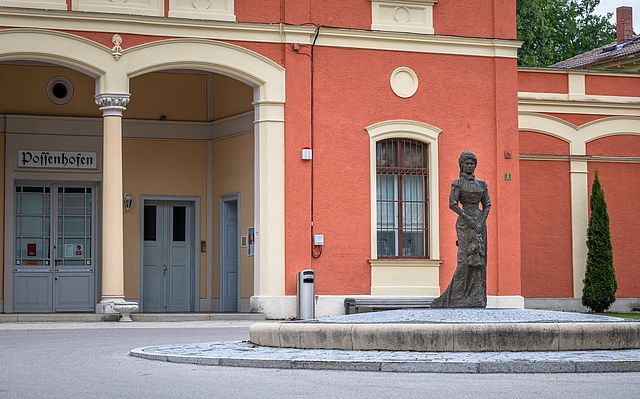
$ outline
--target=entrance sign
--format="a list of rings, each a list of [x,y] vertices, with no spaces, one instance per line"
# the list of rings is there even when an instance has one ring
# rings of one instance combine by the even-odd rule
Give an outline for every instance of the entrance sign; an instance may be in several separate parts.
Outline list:
[[[23,168],[67,169],[97,169],[97,152],[54,151],[28,150],[18,150],[18,167]]]

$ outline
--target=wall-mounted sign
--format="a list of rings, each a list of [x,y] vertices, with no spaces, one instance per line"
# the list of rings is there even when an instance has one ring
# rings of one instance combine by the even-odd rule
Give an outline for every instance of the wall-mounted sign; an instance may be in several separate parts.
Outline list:
[[[65,169],[97,169],[97,153],[93,152],[59,151],[25,150],[18,150],[18,167],[23,168]]]
[[[255,244],[255,242],[254,227],[249,227],[247,233],[247,255],[250,256],[254,256]]]
[[[64,257],[66,258],[83,257],[84,253],[82,244],[65,244],[64,247]]]

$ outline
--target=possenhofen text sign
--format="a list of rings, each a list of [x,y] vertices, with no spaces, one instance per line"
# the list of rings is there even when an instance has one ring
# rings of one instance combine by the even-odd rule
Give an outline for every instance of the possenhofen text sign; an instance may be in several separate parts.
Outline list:
[[[93,152],[56,151],[26,150],[18,150],[18,167],[26,168],[63,169],[97,169],[97,153]]]

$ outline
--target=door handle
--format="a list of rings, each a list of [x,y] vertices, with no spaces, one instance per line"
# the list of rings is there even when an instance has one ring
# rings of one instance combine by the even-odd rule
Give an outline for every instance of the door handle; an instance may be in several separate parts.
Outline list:
[[[166,265],[164,265],[163,268],[163,274],[166,275],[167,269]]]

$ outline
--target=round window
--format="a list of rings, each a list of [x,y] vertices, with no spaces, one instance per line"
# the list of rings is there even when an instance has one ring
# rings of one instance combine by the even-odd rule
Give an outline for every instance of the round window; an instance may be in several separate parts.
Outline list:
[[[73,87],[70,80],[62,76],[58,76],[53,78],[48,82],[47,89],[47,94],[49,98],[53,103],[61,105],[66,103],[72,98],[73,94]]]

